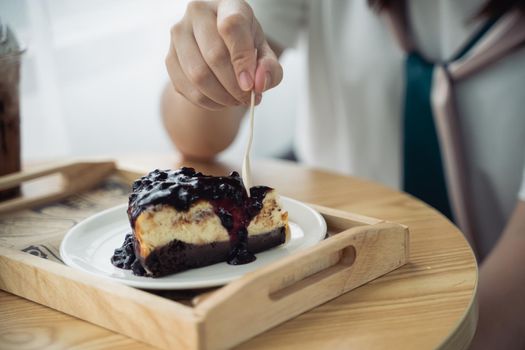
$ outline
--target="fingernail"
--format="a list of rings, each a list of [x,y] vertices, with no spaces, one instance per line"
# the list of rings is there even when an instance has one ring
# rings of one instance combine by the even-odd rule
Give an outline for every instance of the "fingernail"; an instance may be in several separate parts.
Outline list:
[[[270,88],[271,84],[271,77],[270,73],[266,72],[265,77],[265,81],[263,90],[265,91]]]
[[[251,77],[246,71],[242,71],[239,76],[239,81],[241,89],[245,91],[249,91],[251,90],[253,85],[253,81]]]
[[[257,105],[261,102],[262,98],[262,94],[261,93],[257,93],[255,96],[255,104]]]

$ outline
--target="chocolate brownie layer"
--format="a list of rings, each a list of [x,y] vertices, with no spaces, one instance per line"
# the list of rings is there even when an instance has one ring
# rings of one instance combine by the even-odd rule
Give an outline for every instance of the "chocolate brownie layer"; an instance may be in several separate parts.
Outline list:
[[[142,264],[153,277],[158,277],[186,270],[210,265],[221,262],[227,261],[232,253],[230,250],[230,242],[224,241],[199,245],[191,244],[175,240],[162,247],[157,248],[153,251],[144,259],[140,258]],[[286,239],[285,227],[280,227],[270,232],[249,237],[248,242],[248,250],[253,253],[258,253],[280,245],[284,243]]]

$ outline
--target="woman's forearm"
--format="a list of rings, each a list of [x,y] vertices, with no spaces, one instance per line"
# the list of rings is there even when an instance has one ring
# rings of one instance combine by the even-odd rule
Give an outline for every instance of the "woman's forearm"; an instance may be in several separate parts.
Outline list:
[[[167,84],[163,92],[161,113],[165,127],[172,141],[184,158],[202,160],[211,160],[220,152],[229,146],[234,139],[238,131],[242,117],[247,109],[243,106],[227,108],[219,111],[211,111],[195,106],[184,97],[176,92],[173,88],[171,84]]]
[[[478,299],[480,307],[478,327],[471,348],[472,350],[487,349],[525,349],[525,202],[519,201],[510,220],[507,225],[502,236],[493,250],[483,263],[480,272],[478,291]]]

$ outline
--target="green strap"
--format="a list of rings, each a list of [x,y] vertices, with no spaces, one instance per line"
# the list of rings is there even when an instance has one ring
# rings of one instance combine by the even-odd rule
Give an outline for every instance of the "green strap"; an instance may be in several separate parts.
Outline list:
[[[407,55],[405,63],[405,93],[403,127],[403,189],[418,198],[437,209],[451,220],[453,219],[448,193],[440,148],[433,115],[430,97],[431,95],[434,64],[425,60],[418,52],[412,52]],[[450,61],[454,61],[464,56],[483,36],[498,19],[494,18],[486,23]]]
[[[452,214],[448,196],[438,139],[432,113],[432,109],[430,101],[431,88],[434,65],[426,61],[418,54],[414,52],[409,54],[406,59],[405,66],[406,87],[405,94],[405,104],[403,124],[404,137],[403,141],[404,171],[403,186],[404,190],[437,209],[450,219],[452,219]]]

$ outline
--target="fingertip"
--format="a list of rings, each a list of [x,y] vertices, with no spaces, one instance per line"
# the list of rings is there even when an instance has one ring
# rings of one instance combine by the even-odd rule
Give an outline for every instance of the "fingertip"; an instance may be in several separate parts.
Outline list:
[[[269,72],[267,70],[262,67],[261,67],[257,69],[255,76],[255,81],[254,88],[256,93],[261,93],[268,89],[271,85],[271,76]]]
[[[259,60],[259,61],[255,76],[255,92],[263,92],[268,90],[276,86],[281,82],[283,74],[282,72],[282,68],[278,61],[274,59],[269,57],[264,58]]]
[[[239,84],[240,88],[244,91],[248,91],[252,90],[254,84],[253,80],[251,76],[248,72],[244,70],[239,75]]]
[[[273,77],[272,84],[274,84],[270,87],[272,87],[276,86],[280,84],[283,78],[283,69],[279,62],[277,60],[276,64],[271,71],[272,73],[272,79]]]

